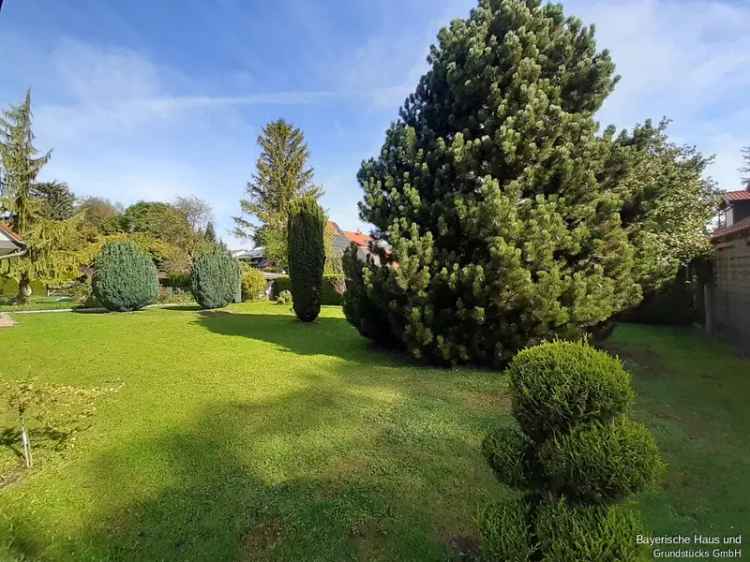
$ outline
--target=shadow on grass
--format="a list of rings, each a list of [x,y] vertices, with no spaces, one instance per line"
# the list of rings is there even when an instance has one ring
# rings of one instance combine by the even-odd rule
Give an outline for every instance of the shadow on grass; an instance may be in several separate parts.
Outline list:
[[[313,322],[307,323],[299,321],[296,317],[284,314],[275,315],[246,313],[234,313],[223,310],[208,310],[199,312],[199,318],[196,322],[210,331],[222,335],[245,337],[274,344],[289,352],[301,355],[325,355],[337,357],[350,361],[377,366],[424,368],[430,368],[423,363],[418,362],[405,353],[384,348],[357,334],[355,329],[343,318],[320,317]]]
[[[455,488],[454,482],[463,475],[454,455],[470,455],[480,462],[479,453],[461,440],[437,440],[432,466],[418,462],[410,436],[391,424],[362,426],[362,412],[380,412],[380,401],[328,386],[311,394],[308,389],[263,402],[225,402],[206,406],[188,427],[154,438],[123,444],[92,461],[86,483],[92,503],[87,508],[85,528],[77,535],[34,523],[34,517],[13,512],[11,552],[23,559],[139,561],[378,560],[446,560],[449,538],[442,531],[456,520],[464,522],[470,519],[466,506],[448,513],[434,505],[444,499],[440,487]],[[426,455],[423,444],[418,444],[422,456]],[[463,498],[461,490],[449,492]]]

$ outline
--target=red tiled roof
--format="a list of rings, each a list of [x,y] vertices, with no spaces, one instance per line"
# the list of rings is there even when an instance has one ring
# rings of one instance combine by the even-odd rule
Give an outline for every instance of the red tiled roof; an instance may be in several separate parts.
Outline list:
[[[360,247],[368,247],[369,242],[373,239],[370,236],[358,231],[357,232],[347,231],[343,231],[343,234],[346,238]]]
[[[23,242],[19,235],[12,231],[9,226],[3,223],[0,223],[0,231],[8,236],[11,240],[20,244],[23,244]]]
[[[750,231],[750,216],[728,227],[721,228],[714,231],[711,235],[712,240],[716,240],[732,234],[740,233],[746,231]]]
[[[739,201],[750,200],[750,190],[739,190],[737,191],[729,191],[722,194],[726,201]]]

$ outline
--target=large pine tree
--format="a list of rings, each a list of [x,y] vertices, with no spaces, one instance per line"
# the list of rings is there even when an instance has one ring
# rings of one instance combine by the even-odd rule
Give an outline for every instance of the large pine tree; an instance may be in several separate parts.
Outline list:
[[[400,119],[390,127],[378,158],[364,162],[358,176],[365,193],[360,209],[361,218],[376,225],[376,235],[390,244],[391,254],[382,256],[388,266],[346,264],[351,283],[361,278],[362,287],[349,293],[349,318],[365,335],[398,342],[415,356],[447,363],[471,361],[488,364],[504,364],[519,348],[555,335],[566,337],[579,334],[639,300],[642,292],[633,275],[635,250],[620,219],[621,198],[612,190],[605,189],[600,179],[607,164],[609,145],[600,138],[594,115],[617,81],[608,51],[597,51],[593,30],[574,18],[566,18],[560,5],[541,5],[540,0],[482,0],[467,20],[457,20],[441,31],[428,59],[431,66],[401,110]]]
[[[261,149],[256,165],[256,171],[246,188],[247,198],[239,200],[243,216],[235,217],[235,233],[241,237],[252,238],[257,245],[265,246],[265,255],[281,267],[286,267],[288,262],[287,251],[287,225],[291,201],[302,196],[309,195],[317,199],[322,195],[322,189],[313,183],[314,170],[309,167],[309,150],[301,130],[280,119],[269,123],[264,127],[257,141]],[[258,223],[253,221],[254,216]]]
[[[23,103],[4,111],[0,120],[0,219],[9,221],[12,229],[19,234],[28,246],[28,252],[22,257],[3,260],[0,264],[0,274],[16,278],[19,283],[18,301],[23,302],[31,294],[30,286],[33,279],[48,283],[68,281],[80,275],[80,265],[91,258],[92,247],[83,240],[80,228],[83,217],[82,213],[62,221],[51,214],[48,198],[40,197],[40,185],[36,180],[40,171],[50,158],[51,151],[41,155],[35,147],[32,126],[31,95],[28,91]]]

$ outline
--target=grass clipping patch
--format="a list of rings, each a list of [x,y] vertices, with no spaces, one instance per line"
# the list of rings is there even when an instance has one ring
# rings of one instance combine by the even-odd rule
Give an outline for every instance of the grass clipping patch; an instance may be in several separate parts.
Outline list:
[[[18,479],[25,469],[32,469],[35,465],[48,459],[50,455],[74,447],[77,435],[91,426],[96,410],[95,401],[102,396],[119,390],[123,383],[97,388],[88,388],[31,381],[11,381],[0,384],[1,395],[5,398],[0,405],[0,481],[0,487]]]

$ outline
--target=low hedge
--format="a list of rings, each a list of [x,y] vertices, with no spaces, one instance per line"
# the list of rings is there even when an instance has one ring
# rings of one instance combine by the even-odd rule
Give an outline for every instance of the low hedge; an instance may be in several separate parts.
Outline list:
[[[344,276],[340,275],[324,275],[321,290],[321,305],[340,305],[343,303],[344,283]],[[276,299],[281,292],[285,290],[291,291],[291,284],[289,276],[277,278],[273,282],[271,298]]]

